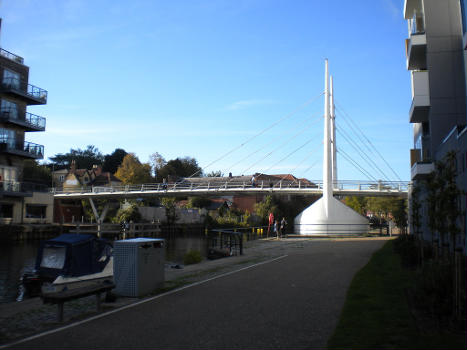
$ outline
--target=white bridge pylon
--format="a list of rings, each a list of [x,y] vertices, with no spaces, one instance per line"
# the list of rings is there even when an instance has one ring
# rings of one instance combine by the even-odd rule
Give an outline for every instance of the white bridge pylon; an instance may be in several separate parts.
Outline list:
[[[369,222],[367,218],[361,215],[335,198],[333,195],[334,187],[337,182],[337,167],[335,155],[336,149],[336,143],[334,121],[334,95],[331,76],[331,90],[329,87],[329,80],[328,61],[326,58],[325,65],[324,119],[323,154],[323,196],[297,216],[294,221],[294,230],[296,234],[311,236],[316,235],[334,235],[363,234],[367,233],[369,229]]]

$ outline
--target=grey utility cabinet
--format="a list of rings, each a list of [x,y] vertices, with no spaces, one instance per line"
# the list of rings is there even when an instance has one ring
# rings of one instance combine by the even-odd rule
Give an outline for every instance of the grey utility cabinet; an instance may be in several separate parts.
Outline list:
[[[121,296],[137,297],[145,295],[152,292],[156,289],[163,286],[164,282],[165,250],[165,244],[164,239],[142,238],[135,238],[133,239],[114,241],[113,259],[114,281],[116,287],[114,293]]]

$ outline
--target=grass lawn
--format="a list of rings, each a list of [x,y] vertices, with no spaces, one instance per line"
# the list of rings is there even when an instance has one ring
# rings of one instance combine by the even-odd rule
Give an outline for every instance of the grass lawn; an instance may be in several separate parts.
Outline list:
[[[446,333],[442,334],[431,331],[426,333],[419,331],[408,307],[405,291],[413,282],[415,277],[415,271],[408,270],[401,267],[399,255],[393,251],[393,241],[388,241],[381,250],[375,253],[367,265],[356,274],[350,286],[341,316],[335,331],[328,343],[328,349],[465,349],[465,334]]]

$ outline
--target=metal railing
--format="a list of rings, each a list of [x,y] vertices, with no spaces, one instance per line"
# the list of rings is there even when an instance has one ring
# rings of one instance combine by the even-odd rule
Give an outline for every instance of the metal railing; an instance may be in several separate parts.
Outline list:
[[[408,20],[410,34],[421,34],[425,33],[424,16],[422,13],[415,12],[412,18]]]
[[[157,195],[171,194],[190,195],[224,193],[245,191],[246,192],[264,192],[318,194],[322,192],[323,184],[321,180],[317,181],[308,182],[279,181],[273,182],[259,181],[255,186],[248,182],[240,181],[210,181],[194,183],[187,181],[183,181],[172,183],[156,183],[132,185],[108,186],[53,188],[49,190],[56,195],[74,195],[109,196],[115,196],[132,194],[137,195],[152,194]],[[376,182],[354,181],[339,181],[333,185],[335,193],[348,191],[362,192],[383,192],[388,194],[407,193],[410,183],[402,181],[394,182],[380,181]]]
[[[26,141],[22,142],[17,142],[14,138],[4,137],[0,139],[0,150],[9,152],[18,153],[16,152],[26,153],[30,155],[38,158],[42,158],[44,154],[44,147],[45,146]]]
[[[48,92],[40,87],[35,86],[31,84],[27,84],[20,79],[12,77],[4,77],[2,81],[2,85],[4,89],[8,89],[17,92],[21,94],[25,94],[46,104]]]
[[[4,49],[0,48],[0,55],[11,60],[21,64],[24,64],[24,59],[21,57],[8,51]]]
[[[125,239],[139,237],[155,237],[160,235],[161,231],[160,223],[128,223],[127,227],[119,223],[115,224],[107,223],[85,223],[76,222],[69,232],[71,233],[86,234],[93,234],[102,237],[117,239]]]
[[[24,119],[19,118],[19,114],[17,109],[12,107],[3,107],[0,111],[0,120],[9,121],[14,121],[16,120],[24,122],[34,128],[45,129],[46,122],[46,118],[27,112],[26,111]]]
[[[26,111],[25,117],[25,121],[33,127],[43,129],[45,129],[46,125],[46,118],[27,112]]]
[[[0,192],[12,192],[16,193],[27,192],[46,192],[48,191],[48,187],[46,185],[29,182],[7,181],[0,181]]]

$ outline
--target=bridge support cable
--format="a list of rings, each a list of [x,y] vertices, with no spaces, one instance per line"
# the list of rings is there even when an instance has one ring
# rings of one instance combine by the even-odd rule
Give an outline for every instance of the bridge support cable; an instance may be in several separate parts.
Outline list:
[[[341,154],[344,158],[360,172],[370,180],[377,182],[379,181],[375,178],[363,168],[346,153],[340,149],[338,148],[336,151]]]
[[[275,148],[260,159],[251,165],[241,173],[245,173],[244,174],[248,172],[248,170],[249,170],[262,161],[267,158],[275,152],[281,149],[295,138],[306,131],[310,127],[303,129],[293,136]],[[308,140],[307,144],[317,138],[317,135]]]
[[[271,145],[277,143],[276,139],[273,139],[265,145],[257,149],[246,156],[229,167],[229,170],[233,168],[237,165],[243,162],[248,159],[252,156],[260,152]],[[293,129],[297,129],[301,130],[298,134],[294,135],[291,139],[292,139],[305,131],[318,122],[320,122],[320,120],[318,120],[310,125],[304,130],[303,127],[308,121],[309,123],[309,119],[308,118],[305,122],[301,121],[301,124],[300,122],[296,128],[295,125]],[[313,118],[315,117],[314,115]]]
[[[381,159],[382,159],[385,164],[391,171],[398,180],[398,181],[402,181],[398,174],[397,174],[391,166],[387,161],[381,154],[369,139],[362,131],[349,115],[340,105],[336,103],[338,110],[342,112],[343,118],[349,126],[354,132],[357,136],[357,131],[356,133],[355,129],[358,130],[361,136],[360,139],[362,138],[367,141],[367,145],[366,143],[362,141],[362,142],[373,154]]]
[[[350,144],[359,155],[372,169],[372,170],[376,172],[386,181],[390,181],[386,174],[380,169],[380,168],[367,154],[351,137],[351,136],[346,133],[344,129],[340,128],[336,128],[337,132]]]
[[[268,168],[261,173],[259,174],[264,174],[291,156],[304,147],[312,141],[314,140],[312,139],[311,139],[306,142],[291,152],[286,156],[279,161]]]
[[[197,175],[205,169],[213,165],[239,149],[258,137],[274,127],[280,123],[292,117],[292,116],[300,111],[323,95],[323,92],[318,95],[308,100],[304,103],[296,108],[294,110],[278,120],[255,135],[252,136],[242,143],[233,148],[224,154],[201,169],[189,176],[189,178],[193,177]]]
[[[300,166],[306,161],[313,155],[314,155],[316,150],[319,147],[317,147],[307,154],[307,156],[298,163],[297,164],[291,171],[290,169],[290,173],[293,174],[298,168]],[[319,161],[320,160],[317,160],[309,167],[303,172],[301,173],[304,173],[309,170],[316,165]],[[284,180],[287,176],[288,175],[284,175],[281,179],[280,181]],[[297,181],[295,180],[294,180],[295,182]]]
[[[305,174],[310,170],[316,166],[319,162],[320,161],[319,159],[317,160],[310,166],[303,171],[302,172],[301,174]]]
[[[286,145],[288,144],[297,137],[302,134],[313,126],[316,122],[312,123],[312,124],[305,128],[303,128],[298,132],[287,139],[276,147],[254,163],[247,168],[241,173],[246,173],[252,168],[259,163],[270,156],[277,151],[281,149]],[[312,137],[315,138],[316,136]],[[316,121],[319,122],[319,120]]]

